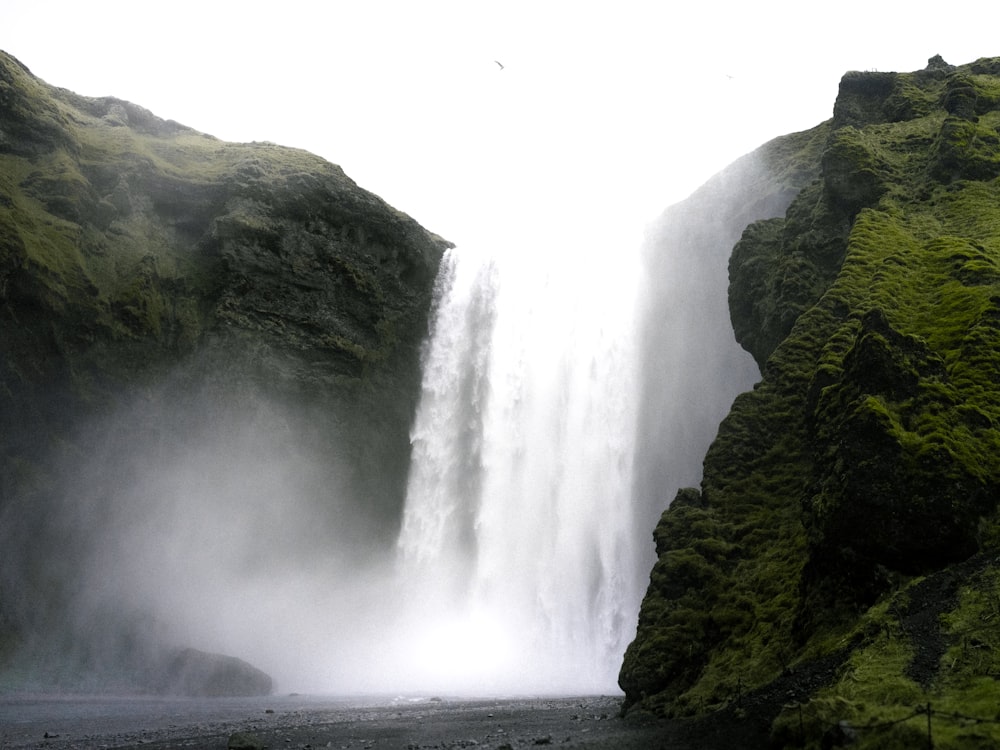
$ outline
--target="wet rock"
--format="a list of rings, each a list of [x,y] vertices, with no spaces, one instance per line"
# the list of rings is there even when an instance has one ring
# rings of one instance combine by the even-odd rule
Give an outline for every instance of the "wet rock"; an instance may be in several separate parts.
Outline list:
[[[265,746],[262,740],[257,736],[251,733],[241,732],[235,732],[230,737],[227,746],[228,750],[263,750]]]
[[[831,750],[836,747],[843,747],[851,745],[855,743],[857,739],[857,733],[848,721],[842,720],[823,735],[821,742],[821,747],[825,750]]]
[[[0,464],[5,522],[5,576],[20,586],[0,607],[0,643],[72,644],[90,659],[73,678],[122,690],[121,679],[142,683],[149,668],[147,614],[118,599],[106,601],[93,628],[72,632],[66,602],[87,585],[83,569],[67,561],[89,559],[102,545],[97,536],[63,524],[64,497],[80,508],[80,491],[92,483],[72,477],[91,461],[121,467],[115,476],[134,477],[125,462],[145,460],[146,452],[198,433],[186,415],[206,414],[197,402],[204,398],[220,408],[248,415],[265,402],[302,416],[309,443],[325,454],[350,440],[335,471],[353,486],[337,488],[338,496],[363,498],[357,523],[379,543],[395,542],[384,519],[402,508],[410,452],[409,429],[420,393],[420,347],[426,334],[437,269],[447,243],[351,180],[341,168],[303,151],[270,144],[227,144],[120,100],[86,98],[36,79],[23,64],[0,51],[0,150],[4,158],[0,205]],[[102,492],[90,518],[134,517],[137,495],[123,488],[123,492]],[[106,440],[80,436],[91,428],[112,438],[121,434],[116,414],[137,407],[144,413],[126,421],[140,427],[106,458],[94,453]],[[12,630],[12,623],[37,623],[32,612],[47,612],[37,634]],[[63,465],[54,446],[81,459],[73,469]],[[121,558],[122,570],[136,564]],[[221,423],[214,413],[205,423]]]
[[[154,689],[157,693],[195,697],[250,696],[270,695],[273,687],[272,677],[242,660],[234,657],[187,648],[176,653],[167,659],[154,680]]]

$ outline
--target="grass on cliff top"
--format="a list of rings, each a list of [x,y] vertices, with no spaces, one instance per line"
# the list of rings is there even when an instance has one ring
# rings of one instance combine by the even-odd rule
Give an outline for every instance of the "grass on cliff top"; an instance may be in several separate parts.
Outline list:
[[[94,210],[91,186],[64,151],[56,151],[32,162],[8,155],[0,156],[1,189],[8,195],[9,206],[0,208],[0,224],[11,237],[17,237],[24,253],[23,262],[48,291],[47,303],[55,309],[90,309],[95,322],[119,329],[109,305],[116,301],[133,308],[148,330],[158,329],[163,310],[163,299],[150,285],[150,273],[175,278],[198,279],[198,260],[189,253],[177,251],[177,245],[164,230],[138,211],[106,232],[96,230],[87,213]],[[23,187],[33,183],[30,195]]]
[[[387,362],[410,318],[402,301],[394,309],[389,300],[413,300],[412,279],[420,280],[427,257],[397,257],[397,242],[406,247],[415,235],[413,221],[356,185],[340,168],[306,151],[268,143],[232,144],[158,118],[142,108],[116,99],[91,99],[45,85],[0,55],[0,81],[19,104],[15,116],[24,135],[23,148],[0,156],[0,227],[12,240],[3,246],[30,272],[24,277],[47,307],[59,312],[69,329],[101,327],[114,338],[140,340],[154,348],[189,348],[222,313],[216,302],[223,259],[218,247],[265,248],[285,261],[302,247],[305,266],[328,263],[327,275],[342,275],[346,288],[341,307],[320,302],[311,310],[337,330],[317,337],[310,322],[287,316],[271,328],[289,324],[308,346],[338,351],[351,372]],[[253,328],[273,310],[232,310],[235,322]],[[371,301],[378,318],[348,310],[357,296]],[[300,238],[290,237],[288,222],[302,229]],[[294,337],[280,334],[281,343],[294,348]]]
[[[209,282],[204,258],[193,252],[190,239],[178,237],[172,225],[152,215],[144,193],[146,182],[157,183],[166,202],[174,190],[178,198],[196,207],[208,202],[208,192],[227,180],[268,183],[320,172],[350,182],[337,167],[306,151],[267,144],[230,144],[156,117],[136,106],[110,99],[87,99],[42,83],[9,61],[0,60],[12,82],[3,82],[17,112],[47,146],[30,155],[0,154],[0,226],[23,250],[23,261],[47,290],[48,304],[60,310],[73,306],[92,310],[94,319],[128,337],[131,330],[157,333],[168,311],[156,279],[183,279],[193,294],[180,297],[178,316],[190,339],[199,327],[197,305],[189,304]]]
[[[86,271],[86,263],[79,249],[81,229],[78,225],[55,216],[38,200],[24,195],[19,185],[38,170],[24,160],[7,155],[0,155],[0,188],[7,197],[6,206],[0,206],[0,224],[7,236],[19,238],[26,256],[25,261],[35,266],[46,283],[59,298],[67,300],[75,296],[92,283]],[[56,173],[66,182],[66,193],[73,193],[79,183],[79,175],[73,167],[55,168]]]

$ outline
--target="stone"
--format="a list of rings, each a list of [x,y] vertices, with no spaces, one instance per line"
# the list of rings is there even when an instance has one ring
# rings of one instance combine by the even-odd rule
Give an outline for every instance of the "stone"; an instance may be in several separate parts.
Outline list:
[[[236,732],[230,736],[227,746],[228,750],[263,750],[266,746],[262,740],[257,735],[246,732]]]
[[[154,680],[154,687],[157,693],[195,697],[256,696],[271,695],[273,682],[269,675],[238,658],[186,648],[174,654],[168,658]]]

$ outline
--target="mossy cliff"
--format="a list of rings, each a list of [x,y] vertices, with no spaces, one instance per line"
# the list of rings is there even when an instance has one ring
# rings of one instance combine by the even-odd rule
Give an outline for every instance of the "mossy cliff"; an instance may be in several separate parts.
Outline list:
[[[859,747],[916,747],[931,730],[935,747],[993,747],[1000,739],[996,710],[1000,695],[998,499],[1000,495],[1000,57],[957,67],[933,57],[925,70],[909,73],[849,73],[843,77],[824,148],[816,155],[817,178],[801,190],[783,217],[749,224],[730,259],[730,309],[737,338],[762,367],[759,385],[738,397],[705,458],[702,486],[679,491],[654,532],[658,558],[620,677],[629,711],[644,709],[672,716],[723,717],[744,726],[747,745],[828,747],[851,737]]]
[[[66,476],[96,475],[89,521],[124,512],[119,505],[98,506],[154,455],[209,432],[227,419],[237,425],[258,419],[282,429],[337,470],[311,478],[316,495],[349,493],[367,507],[353,510],[353,521],[371,533],[358,544],[391,543],[404,492],[409,453],[408,431],[419,393],[419,360],[438,264],[447,243],[353,182],[340,168],[306,152],[266,143],[229,144],[114,98],[85,98],[37,80],[22,63],[0,52],[0,546],[5,546],[0,599],[0,646],[61,619],[60,607],[72,598],[89,528],[67,511],[86,491],[82,485],[66,488]]]

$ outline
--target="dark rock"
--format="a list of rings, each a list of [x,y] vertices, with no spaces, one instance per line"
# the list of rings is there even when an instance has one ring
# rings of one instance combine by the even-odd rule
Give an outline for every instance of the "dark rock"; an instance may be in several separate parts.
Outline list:
[[[178,652],[166,660],[161,670],[153,677],[151,686],[157,693],[195,697],[245,696],[263,696],[271,694],[273,686],[272,677],[242,660],[229,656],[204,652],[189,648]]]
[[[834,132],[822,157],[822,176],[828,195],[852,217],[863,207],[874,204],[886,189],[885,185],[887,166],[876,153],[862,132],[851,126],[846,126]]]
[[[1000,266],[1000,57],[955,67],[933,57],[927,69],[913,73],[854,73],[845,75],[823,152],[810,152],[821,169],[820,178],[804,186],[781,217],[748,226],[730,260],[730,307],[737,338],[761,365],[762,379],[752,390],[737,397],[706,455],[701,487],[683,491],[663,514],[654,533],[657,553],[634,641],[627,650],[620,675],[627,710],[671,716],[704,716],[704,727],[722,719],[753,724],[758,736],[788,737],[798,746],[838,745],[851,741],[853,728],[876,723],[923,691],[940,703],[961,705],[981,684],[995,698],[994,666],[979,652],[1000,647],[991,622],[997,611],[995,581],[1000,570],[1000,300],[995,292]],[[986,648],[955,647],[960,634],[974,633]],[[821,671],[802,668],[836,655]],[[851,721],[824,737],[827,728],[843,717]],[[812,712],[787,707],[788,695]],[[885,660],[893,648],[910,658]]]
[[[106,626],[71,632],[69,607],[85,584],[77,561],[96,555],[109,525],[98,520],[135,516],[135,501],[123,488],[165,445],[187,443],[229,420],[251,422],[262,410],[277,413],[302,454],[315,451],[314,465],[331,467],[312,484],[329,514],[357,522],[347,535],[367,547],[393,544],[405,490],[410,448],[409,429],[420,393],[420,346],[426,333],[437,268],[447,243],[352,181],[338,166],[300,150],[264,143],[230,144],[156,116],[141,107],[116,99],[82,97],[39,80],[20,62],[0,52],[0,321],[0,545],[5,551],[0,610],[0,644],[42,643],[81,674],[112,663],[138,674],[148,667],[146,614],[114,601],[96,615]],[[117,467],[105,480],[87,476],[97,464]],[[75,528],[78,513],[95,527]],[[329,497],[352,503],[349,514]]]
[[[857,732],[848,721],[842,720],[824,733],[821,742],[821,747],[824,750],[832,750],[832,748],[845,747],[854,744],[858,738]]]
[[[264,742],[259,737],[254,734],[246,732],[236,732],[230,736],[227,746],[228,750],[263,750],[266,746]]]
[[[898,81],[898,74],[890,72],[867,72],[851,71],[842,77],[838,94],[833,111],[834,128],[845,126],[862,127],[887,121],[886,104]]]
[[[952,451],[934,443],[945,440],[944,435],[908,439],[903,424],[910,418],[892,405],[907,403],[942,417],[940,428],[947,429],[948,415],[962,399],[949,381],[946,364],[922,339],[895,331],[879,309],[863,315],[854,344],[844,356],[840,375],[809,391],[819,395],[809,421],[814,431],[812,441],[820,453],[814,459],[815,477],[803,502],[804,523],[809,534],[811,554],[802,579],[807,591],[826,589],[829,597],[869,606],[892,584],[891,572],[925,573],[968,558],[978,550],[981,518],[995,507],[999,486],[978,476],[979,466],[965,466]],[[804,609],[816,611],[816,600],[807,592]]]
[[[928,63],[925,70],[937,70],[949,72],[954,69],[954,66],[950,65],[944,60],[942,56],[938,54],[928,59]]]

